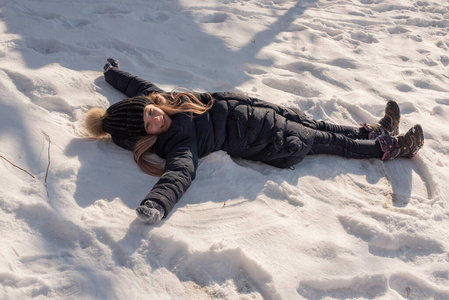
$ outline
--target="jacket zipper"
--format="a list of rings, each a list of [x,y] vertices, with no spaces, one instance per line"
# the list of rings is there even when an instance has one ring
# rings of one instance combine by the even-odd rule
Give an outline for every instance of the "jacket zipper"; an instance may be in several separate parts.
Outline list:
[[[243,137],[240,131],[240,127],[245,127],[247,131],[251,132],[254,136],[256,139],[258,135],[258,133],[255,129],[244,124],[239,118],[240,117],[232,116],[231,119],[235,122],[237,123],[238,132],[240,139],[242,139],[243,141]],[[246,144],[246,149],[250,148],[252,146],[248,144],[247,146]]]

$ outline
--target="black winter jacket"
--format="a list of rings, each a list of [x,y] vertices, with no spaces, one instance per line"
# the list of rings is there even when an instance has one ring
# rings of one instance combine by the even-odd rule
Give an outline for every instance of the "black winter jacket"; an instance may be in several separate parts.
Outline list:
[[[165,208],[166,217],[180,198],[190,185],[195,176],[198,163],[198,159],[215,151],[223,150],[233,157],[263,162],[276,167],[287,168],[300,162],[307,154],[312,146],[315,133],[313,120],[308,119],[300,110],[285,108],[254,98],[232,93],[194,93],[203,103],[207,103],[212,95],[216,102],[209,111],[198,117],[190,117],[183,114],[171,115],[172,123],[169,130],[159,135],[154,147],[155,153],[166,160],[164,174],[145,198],[143,202],[148,199],[158,202]],[[105,73],[106,81],[129,97],[154,93],[168,94],[149,81],[132,75],[117,68],[113,68]],[[114,142],[125,149],[132,150],[134,142],[114,139]]]

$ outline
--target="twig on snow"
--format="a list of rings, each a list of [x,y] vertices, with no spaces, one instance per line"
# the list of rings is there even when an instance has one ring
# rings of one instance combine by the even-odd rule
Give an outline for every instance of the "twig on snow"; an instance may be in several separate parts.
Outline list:
[[[47,197],[49,197],[49,194],[47,182],[48,174],[51,161],[50,149],[51,141],[50,136],[46,133],[43,130],[42,132],[46,137],[49,143],[48,146],[48,163],[45,178],[45,186],[47,193]]]
[[[16,165],[4,157],[5,156],[0,155],[0,157],[9,163],[13,166],[25,172],[33,178],[35,178],[31,173],[24,169]]]
[[[51,146],[51,140],[49,135],[43,131],[42,131],[49,143],[48,146],[48,162],[45,179],[45,185],[47,189],[47,196],[48,194],[47,181],[49,170],[49,169],[51,162],[51,150],[50,152]],[[1,158],[13,166],[21,170],[29,175],[33,178],[35,178],[36,177],[26,170],[20,167],[13,163],[2,155],[0,155],[0,159]]]

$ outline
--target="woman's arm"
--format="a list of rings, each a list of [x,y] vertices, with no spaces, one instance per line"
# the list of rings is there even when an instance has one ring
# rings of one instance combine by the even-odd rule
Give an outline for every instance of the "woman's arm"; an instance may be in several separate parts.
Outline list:
[[[179,130],[169,133],[165,136],[161,135],[158,140],[159,146],[165,150],[166,158],[165,170],[162,176],[142,202],[143,206],[146,200],[150,200],[162,205],[165,211],[164,216],[167,216],[174,206],[189,187],[196,175],[196,171],[198,163],[198,157],[196,133],[195,126],[193,120],[189,117],[181,114],[176,116],[175,122]]]
[[[140,95],[148,95],[154,92],[161,93],[165,93],[165,91],[161,89],[151,82],[121,70],[117,67],[112,67],[104,73],[105,79],[112,86],[123,93],[128,97],[132,97]]]
[[[188,188],[195,177],[197,165],[197,155],[193,154],[189,146],[190,141],[185,140],[180,146],[166,161],[165,172],[154,186],[150,193],[146,196],[142,204],[147,200],[155,201],[163,206],[165,212],[164,217],[166,217]]]

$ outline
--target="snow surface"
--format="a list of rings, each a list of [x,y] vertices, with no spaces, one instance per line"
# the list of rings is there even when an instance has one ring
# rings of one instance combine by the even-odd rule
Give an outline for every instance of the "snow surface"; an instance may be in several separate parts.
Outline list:
[[[0,0],[0,181],[0,299],[432,299],[449,299],[449,201],[447,177],[449,161],[449,51],[449,1],[424,0],[241,0],[122,0],[62,1]],[[110,142],[85,139],[82,124],[84,114],[91,106],[107,106],[125,97],[103,81],[102,67],[107,57],[119,58],[122,69],[152,81],[167,90],[183,87],[198,91],[236,91],[279,104],[299,107],[314,118],[348,125],[379,120],[389,98],[397,101],[402,109],[401,133],[419,122],[425,130],[425,146],[414,159],[360,161],[328,156],[308,157],[293,170],[282,170],[256,163],[232,159],[220,151],[201,160],[196,179],[168,218],[155,227],[141,225],[133,211],[158,179],[143,174],[134,163],[131,154]],[[29,172],[32,176],[8,163],[4,158]]]

